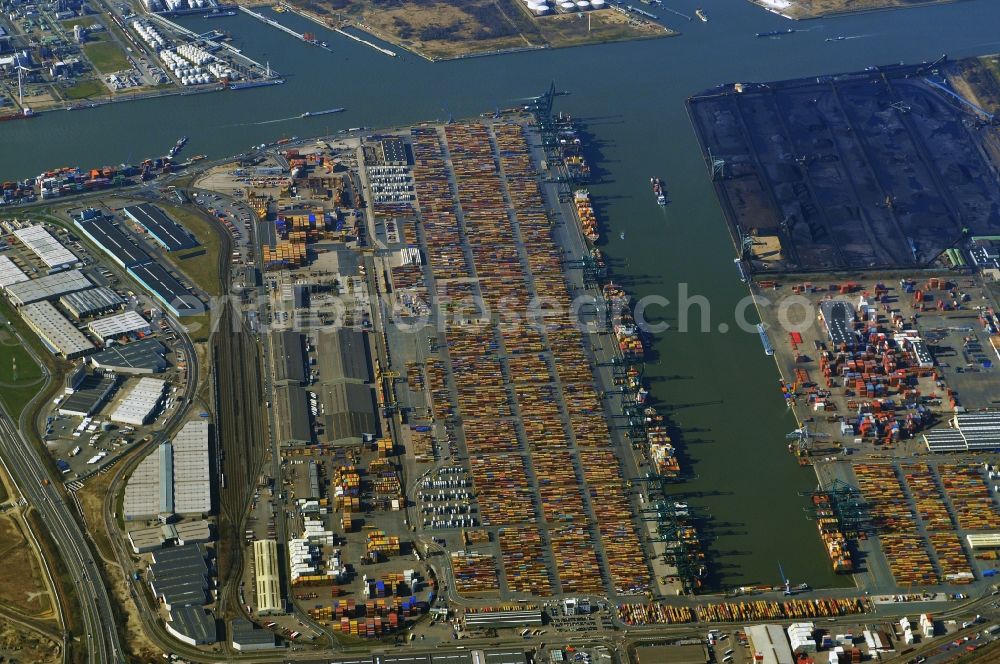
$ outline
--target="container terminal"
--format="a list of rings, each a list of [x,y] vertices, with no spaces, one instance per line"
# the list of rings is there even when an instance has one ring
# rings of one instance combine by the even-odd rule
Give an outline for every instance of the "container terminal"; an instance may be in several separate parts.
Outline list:
[[[163,545],[187,540],[184,574],[201,574],[202,560],[239,555],[244,564],[219,570],[218,589],[186,611],[146,606],[189,656],[211,646],[206,620],[239,613],[257,623],[268,644],[317,649],[325,637],[441,642],[549,629],[567,639],[572,631],[656,630],[668,625],[809,620],[944,610],[989,586],[994,555],[990,531],[1000,525],[992,481],[1000,471],[950,451],[924,457],[927,447],[969,445],[976,424],[962,420],[938,442],[932,435],[939,394],[976,405],[971,387],[944,392],[917,334],[905,328],[910,311],[891,312],[896,288],[880,284],[872,297],[857,283],[825,291],[796,281],[787,288],[818,299],[831,324],[787,336],[761,332],[780,367],[797,351],[774,394],[802,416],[789,448],[818,479],[803,518],[813,519],[836,572],[853,575],[857,589],[813,590],[800,579],[715,593],[704,586],[707,543],[697,531],[703,516],[662,490],[687,475],[642,375],[647,340],[632,316],[633,299],[609,271],[597,243],[611,220],[598,219],[585,186],[589,170],[573,118],[551,115],[551,95],[499,117],[264,146],[232,162],[188,166],[196,181],[187,204],[225,236],[233,255],[226,267],[238,295],[222,314],[239,332],[213,341],[215,402],[202,417],[219,423],[220,437],[212,439],[213,505],[175,508],[174,532],[153,523],[163,506],[148,506],[172,460],[188,459],[187,436],[139,441],[145,452],[115,465],[129,515],[114,547],[135,566],[130,583],[143,588],[175,564]],[[101,367],[167,369],[171,387],[160,395],[144,386],[112,426],[138,429],[111,438],[116,455],[161,417],[172,419],[197,351],[151,348],[150,329],[114,317],[114,293],[81,298],[68,291],[58,311],[97,346],[109,332],[121,341],[97,353],[53,429],[75,488],[108,461],[75,451],[105,429],[87,410],[117,412],[133,393],[101,382]],[[170,217],[137,199],[116,198],[123,217],[103,214],[78,221],[88,247],[127,242],[133,249],[118,258],[155,256],[186,279],[183,258],[197,225]],[[963,281],[900,282],[920,319],[954,311],[984,295]],[[538,319],[516,315],[541,293],[566,299],[587,292],[596,304],[581,320],[562,314]],[[122,184],[122,197],[138,187],[171,199],[169,174]],[[183,319],[168,318],[157,339],[187,338]],[[231,416],[246,402],[266,403],[263,412],[241,423]],[[175,502],[201,492],[174,471]],[[989,347],[965,332],[965,352],[977,358]],[[851,297],[843,310],[822,305],[830,293]],[[88,191],[58,188],[69,206]],[[779,293],[786,285],[756,280],[751,287]],[[922,335],[959,334],[943,321]],[[238,524],[225,525],[240,504],[250,507]],[[981,311],[979,325],[996,325],[992,311]],[[89,317],[111,312],[113,320],[91,324]],[[60,346],[79,340],[67,330]],[[14,283],[15,296],[35,297]]]

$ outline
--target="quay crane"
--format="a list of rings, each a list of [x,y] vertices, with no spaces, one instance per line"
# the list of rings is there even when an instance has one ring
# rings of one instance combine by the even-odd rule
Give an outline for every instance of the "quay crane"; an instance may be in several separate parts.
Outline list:
[[[790,581],[786,575],[779,560],[778,564],[780,576],[784,587],[783,594],[785,596],[792,596],[799,592],[809,591],[809,586],[805,583],[801,583],[793,588]]]
[[[810,447],[813,440],[829,438],[830,434],[811,431],[807,424],[786,435],[786,439],[796,441],[795,446],[795,451],[798,456],[807,456],[810,452]],[[792,446],[790,443],[789,447],[791,450]]]

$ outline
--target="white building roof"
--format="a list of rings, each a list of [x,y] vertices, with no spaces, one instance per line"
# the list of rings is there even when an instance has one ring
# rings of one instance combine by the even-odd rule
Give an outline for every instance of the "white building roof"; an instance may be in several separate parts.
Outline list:
[[[34,225],[14,230],[13,234],[49,268],[60,268],[75,264],[80,260],[67,248],[41,225]]]
[[[7,255],[0,255],[0,288],[5,288],[13,284],[29,280],[29,278]]]
[[[48,301],[43,300],[23,306],[20,311],[23,318],[28,325],[52,351],[68,358],[72,358],[91,351],[95,349],[94,344]]]
[[[138,332],[148,332],[150,328],[149,322],[138,313],[131,310],[90,322],[88,327],[93,334],[102,340],[109,339]]]
[[[123,508],[124,516],[126,520],[155,516],[161,512],[160,505],[160,467],[158,447],[138,464],[126,485]]]
[[[794,658],[789,644],[781,625],[749,625],[745,631],[749,639],[753,657],[761,664],[794,664]],[[757,654],[760,658],[756,659]]]
[[[258,613],[263,614],[279,612],[283,611],[280,589],[280,575],[278,565],[277,544],[275,540],[256,540],[254,544],[254,562],[257,609]]]
[[[181,514],[207,513],[211,511],[211,481],[209,461],[209,423],[203,419],[189,422],[178,432],[173,441],[173,472],[175,512]]]
[[[162,380],[146,377],[138,381],[131,391],[118,405],[110,417],[112,422],[128,424],[138,426],[144,425],[159,403],[167,384]]]
[[[41,300],[53,298],[72,292],[92,287],[90,280],[79,270],[74,269],[10,285],[6,289],[12,303],[16,306],[20,306]]]

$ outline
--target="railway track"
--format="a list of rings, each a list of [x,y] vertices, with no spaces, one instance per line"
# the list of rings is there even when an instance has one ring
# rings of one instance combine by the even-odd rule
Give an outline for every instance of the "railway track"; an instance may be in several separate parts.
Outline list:
[[[225,524],[220,524],[220,540],[228,549],[227,560],[220,554],[219,568],[224,612],[232,606],[233,589],[239,585],[227,575],[233,570],[242,570],[243,547],[240,530],[250,501],[251,485],[259,472],[264,457],[266,436],[261,415],[263,408],[263,386],[260,348],[255,338],[245,327],[230,303],[226,303],[212,346],[216,397],[217,425],[219,445],[219,508]]]

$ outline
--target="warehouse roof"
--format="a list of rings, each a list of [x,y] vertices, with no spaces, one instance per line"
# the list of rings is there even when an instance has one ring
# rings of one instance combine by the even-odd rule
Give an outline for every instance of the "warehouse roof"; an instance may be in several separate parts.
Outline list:
[[[372,379],[368,361],[369,353],[366,334],[358,330],[344,328],[336,329],[333,328],[317,332],[318,344],[319,378],[324,383],[338,382],[342,380],[370,382]]]
[[[233,648],[240,651],[267,648],[275,647],[275,638],[274,633],[268,630],[258,628],[255,624],[245,618],[240,617],[232,621],[232,644]]]
[[[952,428],[942,428],[929,431],[923,434],[925,443],[929,451],[936,452],[989,450],[1000,449],[1000,411],[986,411],[982,412],[960,414],[951,420]]]
[[[129,268],[129,273],[138,280],[163,304],[179,316],[200,314],[202,308],[195,297],[188,292],[186,288],[161,265],[154,262]]]
[[[179,514],[207,513],[211,511],[211,476],[209,464],[209,423],[204,420],[195,420],[187,423],[175,436],[173,442],[173,470],[174,510]]]
[[[254,541],[253,546],[257,611],[263,613],[269,613],[283,610],[280,591],[281,577],[279,570],[279,566],[276,541],[272,539]]]
[[[160,549],[152,552],[153,563],[149,566],[149,581],[155,595],[163,600],[170,609],[186,605],[203,605],[207,599],[207,591],[210,586],[208,578],[208,568],[205,562],[203,549],[197,543],[182,546]]]
[[[74,269],[10,285],[6,289],[13,305],[19,306],[46,299],[55,298],[68,293],[88,288],[93,285],[86,276],[78,270]]]
[[[309,415],[309,405],[305,391],[300,385],[275,385],[275,404],[278,439],[279,444],[290,442],[312,442],[313,438]]]
[[[852,304],[839,300],[825,300],[820,303],[820,308],[827,331],[831,342],[837,346],[843,345],[852,346],[856,343],[853,327],[855,316]]]
[[[303,335],[293,331],[274,331],[271,335],[271,354],[274,359],[275,382],[279,383],[288,380],[303,385],[306,381],[306,370]]]
[[[194,247],[198,245],[197,241],[188,233],[186,229],[159,208],[147,203],[126,207],[122,210],[128,217],[145,228],[167,251],[174,251]]]
[[[118,314],[92,321],[88,324],[88,328],[98,339],[105,340],[141,332],[146,333],[150,332],[150,323],[137,312],[129,310]]]
[[[212,533],[210,523],[206,520],[199,520],[193,521],[185,521],[171,525],[179,544],[183,545],[189,543],[207,542],[212,540]]]
[[[159,373],[166,369],[167,363],[165,359],[166,348],[156,339],[144,339],[126,344],[115,345],[108,347],[102,351],[90,356],[89,360],[96,367],[111,371],[118,371],[134,373],[143,372]]]
[[[66,294],[59,298],[60,304],[76,317],[81,318],[93,313],[97,313],[118,308],[124,305],[124,299],[111,289],[102,286]]]
[[[391,136],[382,139],[379,143],[382,158],[386,164],[406,164],[408,160],[406,145],[400,136]]]
[[[166,383],[161,380],[148,377],[143,377],[135,384],[130,392],[118,405],[114,412],[110,416],[111,421],[140,426],[145,424],[147,420],[159,403],[166,388]]]
[[[137,553],[144,553],[161,547],[164,543],[163,531],[161,527],[151,527],[128,531],[128,538],[132,545],[133,551]]]
[[[85,377],[79,385],[59,405],[59,413],[65,415],[73,415],[85,417],[92,415],[97,409],[107,399],[117,382],[117,377],[113,374],[106,374],[98,375],[92,374]]]
[[[21,311],[23,319],[51,350],[68,358],[75,357],[93,350],[94,346],[86,336],[80,331],[48,301],[43,300],[22,306]]]
[[[537,609],[529,610],[494,611],[478,613],[465,613],[466,626],[470,628],[477,627],[494,627],[498,628],[522,626],[534,626],[542,624],[542,618],[541,611]]]
[[[762,664],[793,664],[794,660],[792,652],[784,631],[780,625],[769,625],[749,625],[745,631],[749,639],[752,650],[761,657],[756,660]]]
[[[186,638],[195,644],[211,644],[217,641],[216,623],[214,617],[201,607],[189,606],[183,606],[169,611],[170,620],[167,624],[168,629]]]
[[[157,451],[146,456],[136,467],[129,479],[126,486],[123,507],[123,512],[125,520],[131,520],[151,517],[162,513],[160,498],[160,469],[158,446]]]
[[[111,257],[122,266],[127,268],[146,263],[152,260],[148,254],[137,246],[113,221],[112,217],[101,217],[84,221],[77,220],[76,224],[87,237],[97,244]]]
[[[5,288],[13,284],[29,280],[29,278],[8,256],[0,255],[0,288]]]
[[[373,389],[368,385],[353,383],[342,383],[334,385],[324,385],[321,389],[321,399],[324,406],[323,413],[319,419],[324,424],[326,438],[331,441],[361,437],[363,433],[373,433],[377,431],[377,421],[375,415]]]
[[[13,234],[49,268],[60,268],[77,263],[79,258],[41,225],[34,225],[14,230]]]

